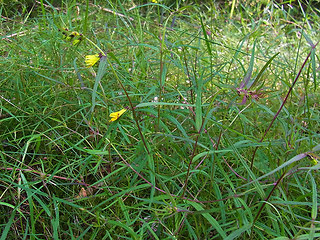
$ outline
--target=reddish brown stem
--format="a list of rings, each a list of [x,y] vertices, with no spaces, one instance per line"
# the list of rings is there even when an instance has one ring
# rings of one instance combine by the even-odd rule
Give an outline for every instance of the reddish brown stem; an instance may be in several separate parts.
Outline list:
[[[313,49],[318,45],[319,41],[312,47],[312,48],[309,53],[302,65],[291,86],[279,109],[273,118],[261,139],[260,139],[259,143],[261,143],[262,142],[269,131],[274,122],[277,118],[279,114],[284,106],[296,83],[302,72],[311,54]],[[257,146],[254,151],[252,156],[250,169],[253,169],[253,167],[255,155],[259,146]]]

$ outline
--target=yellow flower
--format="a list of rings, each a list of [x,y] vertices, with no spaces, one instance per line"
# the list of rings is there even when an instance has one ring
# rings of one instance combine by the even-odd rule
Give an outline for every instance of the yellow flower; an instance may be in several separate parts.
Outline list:
[[[85,63],[87,68],[91,67],[95,64],[100,60],[100,54],[96,54],[94,55],[87,55],[85,58]]]
[[[117,112],[114,112],[109,115],[111,118],[110,122],[116,121],[121,115],[127,111],[127,109],[123,109]]]
[[[66,39],[66,40],[70,41],[79,36],[81,36],[80,33],[79,33],[75,31],[74,31],[69,34],[67,34]]]
[[[83,39],[83,35],[82,34],[75,31],[70,32],[67,28],[64,28],[61,30],[58,31],[62,31],[63,37],[68,41],[72,41],[72,44],[75,46],[79,44]]]
[[[73,40],[72,43],[75,47],[76,46],[82,41],[82,36],[81,36],[78,38]]]
[[[158,2],[157,0],[151,0],[151,2],[155,3],[159,3]]]

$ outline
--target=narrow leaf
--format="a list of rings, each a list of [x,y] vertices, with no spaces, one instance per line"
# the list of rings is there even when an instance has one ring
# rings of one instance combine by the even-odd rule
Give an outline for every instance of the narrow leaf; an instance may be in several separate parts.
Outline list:
[[[201,27],[202,27],[203,34],[207,48],[209,55],[212,55],[212,49],[211,51],[210,41],[209,43],[207,33],[202,19],[200,16]]]
[[[212,226],[212,227],[216,229],[219,234],[221,235],[222,239],[225,239],[227,237],[225,232],[223,230],[219,223],[218,223],[216,219],[215,219],[208,213],[202,213],[201,215],[208,220],[208,221]],[[203,211],[204,209],[199,203],[193,202],[188,202],[198,211]]]
[[[302,31],[302,34],[308,43],[313,49],[315,46],[311,39],[309,37],[305,32],[306,31]]]
[[[202,124],[202,108],[201,95],[202,91],[201,90],[202,86],[198,86],[196,100],[196,111],[195,109],[196,117],[196,128],[197,132],[199,132]]]
[[[267,68],[271,63],[273,60],[280,52],[277,53],[269,59],[265,65],[263,67],[254,80],[250,82],[248,88],[255,86],[260,79]]]
[[[95,82],[92,94],[92,103],[91,112],[93,112],[95,107],[96,103],[97,92],[98,86],[101,80],[106,72],[107,64],[108,64],[106,56],[102,56],[100,60],[100,62],[97,74],[95,80]]]
[[[311,51],[311,57],[312,71],[313,75],[314,87],[314,91],[316,91],[317,87],[317,70],[315,56],[315,49],[314,47]]]
[[[248,69],[244,78],[240,85],[240,88],[248,87],[247,86],[250,80],[252,75],[254,62],[255,48],[256,42],[255,40],[253,47],[251,55],[250,63]]]
[[[317,218],[318,207],[317,200],[317,185],[314,178],[309,171],[309,175],[311,179],[312,191],[312,207],[311,216],[313,220],[316,220]]]

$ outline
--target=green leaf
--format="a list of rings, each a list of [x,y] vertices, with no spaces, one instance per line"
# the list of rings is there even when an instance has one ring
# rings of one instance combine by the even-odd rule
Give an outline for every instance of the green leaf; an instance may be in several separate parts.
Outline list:
[[[312,152],[320,151],[320,144],[316,145],[314,148],[313,146]]]
[[[260,79],[267,68],[271,63],[273,60],[280,52],[277,53],[271,57],[263,67],[256,77],[256,78],[252,80],[249,84],[248,88],[253,87],[255,86]]]
[[[316,91],[317,87],[317,69],[315,55],[316,57],[315,50],[317,49],[313,48],[311,51],[311,59],[312,69],[313,77],[314,87],[314,91]]]
[[[300,160],[306,157],[307,155],[306,153],[302,153],[292,158],[275,169],[264,175],[250,182],[239,187],[240,188],[244,187],[251,184],[261,180],[262,179],[273,174],[290,165],[295,162]]]
[[[202,124],[202,119],[203,121],[202,114],[202,78],[198,79],[196,94],[196,102],[195,111],[196,117],[195,115],[196,125],[196,130],[199,134]]]
[[[240,88],[245,88],[243,87],[249,88],[248,85],[249,82],[251,78],[253,70],[254,62],[255,48],[256,44],[256,40],[255,40],[252,51],[249,65],[248,69],[244,78],[240,85]]]
[[[242,233],[250,229],[252,224],[250,223],[249,223],[234,231],[223,240],[232,240],[237,238],[241,236]]]
[[[11,226],[13,222],[15,216],[16,210],[14,210],[13,212],[12,210],[11,216],[7,223],[6,222],[5,227],[2,233],[0,240],[6,240],[7,238],[7,236],[11,228]]]
[[[100,60],[98,71],[96,76],[93,90],[92,95],[92,101],[91,112],[93,112],[96,104],[97,90],[100,82],[106,72],[108,63],[107,58],[107,56],[102,56]]]
[[[108,224],[114,225],[124,229],[131,235],[133,239],[139,239],[138,235],[133,231],[133,229],[125,224],[121,223],[123,222],[118,221],[108,220]]]
[[[194,105],[196,104],[187,104],[175,103],[159,102],[149,102],[145,103],[141,103],[136,106],[138,108],[142,107],[155,106],[161,105],[176,106],[192,107],[196,106]]]
[[[228,236],[226,234],[221,227],[217,220],[212,217],[209,213],[204,212],[204,213],[200,214],[209,221],[208,222],[212,225],[212,227],[216,229],[219,234],[221,235],[222,239],[224,239]],[[189,204],[193,206],[197,211],[203,211],[204,209],[199,203],[193,202],[189,202]]]
[[[207,48],[209,55],[212,56],[212,51],[210,45],[210,41],[209,43],[208,38],[206,30],[201,16],[200,15],[200,20],[201,26],[203,33],[203,34]]]
[[[317,196],[317,185],[314,178],[310,172],[307,174],[310,176],[312,188],[312,207],[311,216],[313,220],[316,220],[317,218],[318,209]]]
[[[302,30],[302,35],[304,36],[306,40],[312,48],[315,46],[311,39],[309,37],[304,30],[303,32]]]

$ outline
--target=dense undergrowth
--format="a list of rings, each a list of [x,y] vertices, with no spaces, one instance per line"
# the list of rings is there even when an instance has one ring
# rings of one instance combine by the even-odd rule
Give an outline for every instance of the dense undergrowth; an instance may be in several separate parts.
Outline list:
[[[320,225],[318,214],[320,199],[318,194],[320,137],[319,84],[319,10],[311,3],[286,3],[267,1],[252,4],[248,1],[190,3],[182,1],[158,1],[149,2],[127,1],[66,1],[60,4],[46,1],[26,2],[16,7],[2,3],[0,58],[1,65],[0,94],[0,219],[1,239],[279,239],[320,239]]]

